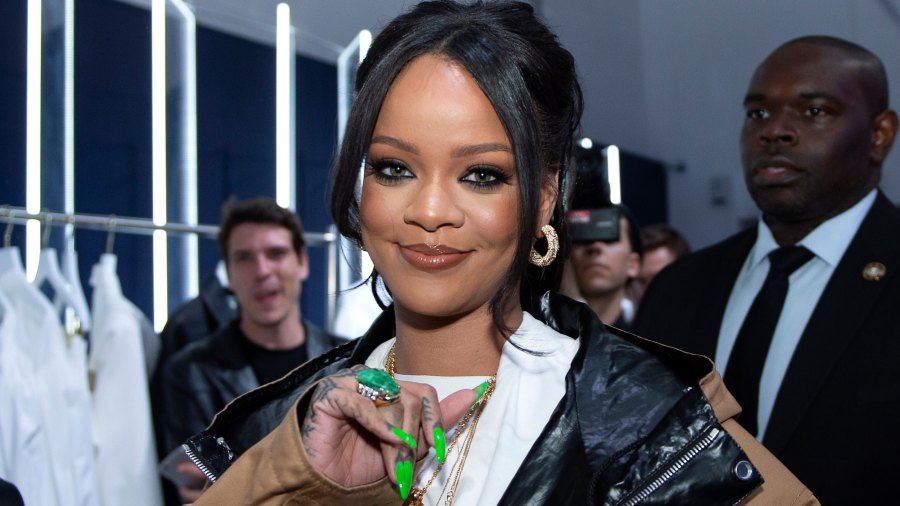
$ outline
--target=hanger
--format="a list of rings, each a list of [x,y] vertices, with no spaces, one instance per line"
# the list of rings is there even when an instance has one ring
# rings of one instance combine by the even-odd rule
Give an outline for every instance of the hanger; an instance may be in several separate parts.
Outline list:
[[[56,249],[46,246],[50,235],[49,231],[52,221],[52,217],[48,212],[45,216],[45,228],[42,238],[42,247],[39,258],[38,268],[33,282],[34,286],[39,287],[46,281],[55,293],[53,303],[57,308],[66,307],[74,309],[76,315],[81,322],[90,321],[90,317],[86,313],[84,308],[80,308],[72,293],[72,289],[61,273]]]
[[[74,245],[74,228],[70,228],[66,230],[72,232],[66,235],[66,245],[63,251],[62,261],[61,265],[64,278],[71,290],[75,304],[76,315],[79,315],[81,330],[84,332],[89,332],[91,327],[91,315],[87,301],[81,283],[78,268],[77,252]],[[74,225],[74,217],[68,215],[67,222],[70,225]]]
[[[0,252],[0,273],[5,272],[11,269],[15,269],[24,276],[25,272],[24,268],[22,264],[19,249],[20,248],[12,246],[11,241],[12,232],[15,224],[13,219],[14,217],[12,210],[8,207],[5,207],[7,215],[7,222],[4,234],[4,245]]]
[[[114,252],[115,231],[116,225],[116,216],[111,214],[107,226],[108,226],[107,233],[106,245],[105,254],[113,254]]]

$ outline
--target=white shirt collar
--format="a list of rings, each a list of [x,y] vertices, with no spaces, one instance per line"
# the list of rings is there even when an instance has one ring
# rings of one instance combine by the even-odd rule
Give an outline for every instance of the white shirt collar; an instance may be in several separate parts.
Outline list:
[[[838,264],[868,212],[874,203],[877,193],[877,188],[872,191],[850,208],[822,223],[801,240],[798,244],[806,247],[818,257],[833,268]],[[757,240],[749,256],[748,267],[753,270],[766,258],[769,253],[779,247],[769,228],[760,216],[758,223]]]

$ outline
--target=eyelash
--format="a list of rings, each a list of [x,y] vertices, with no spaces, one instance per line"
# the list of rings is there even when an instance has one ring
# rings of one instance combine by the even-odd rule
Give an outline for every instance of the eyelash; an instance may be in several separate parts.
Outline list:
[[[474,166],[467,170],[466,175],[459,181],[481,191],[489,191],[503,184],[508,184],[513,176],[498,168],[487,166]],[[401,179],[410,179],[416,177],[413,175],[396,175],[384,173],[388,170],[397,170],[412,173],[407,166],[398,160],[390,159],[380,159],[366,163],[367,170],[382,184],[390,185],[399,184]],[[479,181],[467,179],[476,175],[493,179],[489,181]]]

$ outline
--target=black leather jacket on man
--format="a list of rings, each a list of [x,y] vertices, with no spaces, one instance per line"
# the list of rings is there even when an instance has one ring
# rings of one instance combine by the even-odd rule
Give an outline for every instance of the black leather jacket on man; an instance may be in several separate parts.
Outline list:
[[[189,437],[207,427],[217,413],[235,398],[260,386],[242,342],[247,339],[242,334],[237,319],[225,327],[213,334],[188,345],[171,357],[162,372],[164,407],[163,431],[166,451],[177,448]],[[306,336],[307,357],[314,358],[347,341],[330,334],[308,321],[303,320]]]
[[[707,358],[688,354],[604,326],[588,307],[550,292],[543,297],[538,318],[564,335],[581,338],[580,348],[566,378],[567,390],[499,503],[505,505],[538,504],[737,504],[762,482],[762,478],[733,438],[722,428],[697,382],[711,371],[711,362]],[[219,414],[210,428],[191,438],[184,448],[213,482],[238,457],[277,426],[301,394],[317,379],[346,367],[364,362],[376,346],[393,336],[393,313],[389,310],[379,318],[365,336],[305,364],[281,380],[244,395]],[[305,413],[310,395],[305,395],[298,405],[299,414]]]

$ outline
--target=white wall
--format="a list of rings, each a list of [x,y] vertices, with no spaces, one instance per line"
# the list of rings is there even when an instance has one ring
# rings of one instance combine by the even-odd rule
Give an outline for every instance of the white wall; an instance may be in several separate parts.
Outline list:
[[[860,43],[882,57],[888,70],[894,107],[900,105],[900,23],[894,14],[900,7],[897,1],[811,0],[640,0],[625,2],[586,0],[545,1],[544,13],[577,58],[586,93],[585,134],[670,163],[685,165],[685,172],[669,171],[670,222],[684,231],[695,247],[706,246],[737,230],[740,219],[756,217],[756,209],[744,188],[737,141],[742,120],[742,99],[753,70],[768,53],[783,41],[806,34],[831,34]],[[882,186],[890,198],[900,202],[900,154],[894,153],[887,159]],[[710,201],[713,186],[729,195],[727,205],[714,208]]]

